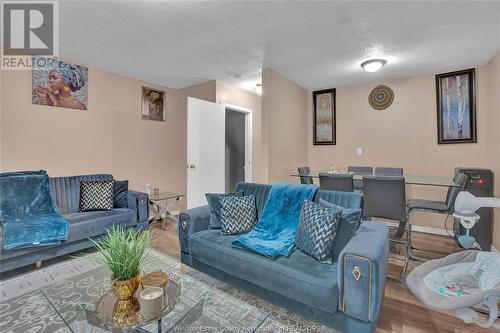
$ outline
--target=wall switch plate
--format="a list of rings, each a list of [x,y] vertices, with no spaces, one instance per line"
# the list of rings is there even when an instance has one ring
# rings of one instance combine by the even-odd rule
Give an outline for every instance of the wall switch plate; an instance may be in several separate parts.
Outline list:
[[[356,150],[356,154],[359,156],[362,155],[362,148],[357,148]]]

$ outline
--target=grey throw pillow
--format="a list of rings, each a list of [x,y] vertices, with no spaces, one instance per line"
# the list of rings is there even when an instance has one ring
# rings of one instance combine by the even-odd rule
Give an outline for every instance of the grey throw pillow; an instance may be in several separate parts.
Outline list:
[[[355,234],[360,222],[362,213],[362,209],[345,208],[334,204],[320,198],[319,203],[320,205],[325,207],[341,209],[340,219],[339,224],[337,230],[337,234],[333,246],[333,260],[336,261],[341,252]]]
[[[229,196],[234,196],[239,197],[243,196],[243,192],[237,192],[233,193],[222,194],[210,193],[206,193],[205,195],[210,211],[209,229],[220,229],[222,224],[221,218],[220,214],[221,206],[219,198]]]
[[[303,204],[300,216],[300,222],[298,227],[295,241],[295,245],[299,250],[323,263],[332,264],[332,251],[341,210],[336,208],[330,208],[321,206],[307,199]]]
[[[240,234],[249,232],[254,227],[257,222],[256,213],[255,196],[253,195],[240,196],[242,197],[232,196],[222,196],[219,198],[221,206],[220,214],[222,223],[221,228],[221,233],[228,235]]]
[[[115,208],[127,208],[128,206],[128,180],[116,181],[115,179],[114,183],[113,206]]]
[[[80,193],[79,210],[82,212],[88,211],[111,210],[113,209],[113,187],[114,181],[80,181]]]

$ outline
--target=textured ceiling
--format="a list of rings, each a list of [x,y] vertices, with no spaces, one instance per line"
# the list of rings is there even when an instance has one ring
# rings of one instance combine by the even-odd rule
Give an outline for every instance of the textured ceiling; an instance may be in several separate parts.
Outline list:
[[[311,90],[372,82],[413,75],[444,72],[486,63],[500,47],[500,2],[219,2],[108,1],[104,2],[60,1],[60,56],[65,59],[175,88],[180,88],[215,79],[252,89],[259,79],[261,69],[270,67],[303,87]],[[371,58],[385,58],[389,63],[377,73],[366,73],[360,67],[360,63]]]

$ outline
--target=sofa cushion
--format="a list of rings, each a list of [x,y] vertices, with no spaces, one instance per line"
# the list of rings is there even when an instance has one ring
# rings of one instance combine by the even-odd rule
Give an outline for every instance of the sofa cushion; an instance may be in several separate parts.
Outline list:
[[[220,197],[221,210],[220,211],[222,223],[221,230],[221,234],[232,235],[246,233],[250,231],[254,227],[257,222],[256,216],[255,197],[254,195],[246,195],[241,197],[229,196],[224,196]]]
[[[325,264],[332,264],[332,254],[333,244],[337,231],[337,227],[342,209],[339,205],[334,208],[326,207],[313,203],[312,201],[306,200],[302,206],[299,225],[297,231],[295,242],[297,249]]]
[[[80,212],[95,211],[100,211],[104,210],[108,211],[113,209],[114,180],[109,181],[80,181],[80,195],[79,210]]]
[[[325,265],[320,263],[313,258],[299,251],[295,251],[289,258],[279,258],[275,260],[247,251],[231,247],[231,243],[237,236],[221,235],[218,230],[205,230],[192,235],[191,253],[195,259],[236,277],[273,292],[302,303],[334,314],[337,310],[338,298],[337,275],[337,265]]]
[[[70,222],[70,230],[68,240],[65,242],[72,242],[100,235],[106,232],[107,229],[113,225],[128,226],[132,226],[136,224],[135,211],[127,208],[119,208],[108,211],[97,211],[73,213],[64,215],[64,217]]]
[[[128,206],[128,191],[129,181],[127,180],[120,180],[116,181],[115,179],[113,186],[113,208],[127,208]]]
[[[94,237],[103,234],[113,223],[125,226],[131,226],[136,225],[135,211],[131,209],[115,209],[111,211],[82,212],[63,215],[63,217],[67,219],[70,224],[69,236],[67,240],[62,242],[62,245],[72,242],[82,240],[90,237]],[[0,243],[1,259],[4,260],[25,255],[51,247],[56,247],[59,245],[53,246],[33,247],[9,250],[3,250],[3,240],[1,236],[1,226],[0,229]]]
[[[243,192],[236,192],[232,193],[223,194],[209,193],[204,194],[210,209],[210,214],[209,229],[220,229],[222,225],[221,214],[221,205],[220,198],[225,197],[230,197],[234,196],[239,197],[243,196]]]
[[[335,261],[336,263],[341,252],[349,242],[354,236],[359,225],[361,220],[362,210],[360,209],[349,209],[332,203],[327,201],[320,198],[319,200],[319,204],[325,207],[335,208],[339,208],[343,210],[341,210],[339,223],[337,229],[337,234],[333,243],[332,255],[334,263]]]

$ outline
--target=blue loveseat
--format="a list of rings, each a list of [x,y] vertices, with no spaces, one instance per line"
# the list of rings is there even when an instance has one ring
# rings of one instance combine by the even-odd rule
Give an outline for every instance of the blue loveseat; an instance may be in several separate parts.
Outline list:
[[[2,232],[0,232],[0,272],[8,271],[13,269],[85,249],[93,246],[88,237],[98,237],[106,232],[107,228],[113,225],[118,225],[137,228],[148,228],[148,196],[144,193],[128,190],[128,208],[116,208],[110,211],[79,212],[80,182],[92,180],[113,180],[113,176],[109,174],[97,174],[95,175],[86,175],[50,178],[51,193],[59,211],[70,224],[68,238],[59,245],[38,246],[7,250],[3,249],[3,241]]]
[[[343,248],[333,264],[323,264],[297,250],[289,258],[269,259],[260,255],[232,247],[231,242],[236,236],[221,235],[219,230],[209,230],[210,211],[207,205],[182,212],[179,219],[179,234],[182,262],[208,274],[304,315],[309,318],[344,332],[359,333],[375,331],[381,303],[384,293],[388,261],[388,243],[389,231],[386,225],[382,223],[367,221],[360,224],[353,238],[343,240],[348,244]],[[322,199],[347,208],[363,208],[363,199],[361,194],[318,190],[313,201],[317,202]],[[261,214],[272,185],[245,183],[239,183],[235,190],[255,195],[258,214]],[[340,235],[340,228],[336,240],[342,241],[344,235]]]

